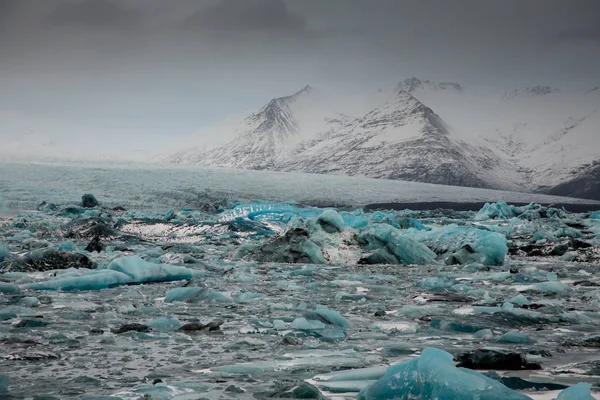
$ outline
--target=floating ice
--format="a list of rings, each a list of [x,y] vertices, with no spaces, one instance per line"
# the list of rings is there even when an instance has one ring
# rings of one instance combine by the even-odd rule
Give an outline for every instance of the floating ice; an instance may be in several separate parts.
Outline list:
[[[560,392],[556,400],[596,400],[591,394],[591,385],[586,383],[579,383]]]
[[[358,238],[361,243],[364,243],[369,250],[376,250],[382,247],[386,247],[397,259],[407,264],[425,265],[433,262],[437,255],[426,246],[402,234],[401,231],[388,224],[371,224],[361,231]]]
[[[145,323],[146,325],[155,330],[161,332],[167,332],[175,330],[181,326],[181,322],[175,318],[159,317]]]
[[[439,349],[428,348],[423,351],[420,357],[388,368],[384,376],[374,383],[364,388],[357,396],[357,400],[399,400],[422,399],[466,400],[531,400],[528,396],[513,391],[501,384],[475,371],[455,367],[452,355]]]
[[[63,291],[82,290],[99,290],[127,284],[132,282],[132,278],[128,275],[117,271],[107,270],[94,270],[89,271],[85,274],[80,276],[75,276],[53,279],[47,281],[25,285],[26,289],[39,290],[59,290]]]
[[[182,287],[169,290],[166,294],[164,302],[172,302],[177,301],[190,303],[205,302],[230,302],[231,300],[223,294],[208,288],[202,287]]]
[[[507,332],[499,337],[495,340],[497,343],[512,344],[533,344],[537,341],[520,332]]]
[[[0,262],[1,262],[10,257],[10,253],[0,242]]]
[[[0,293],[7,294],[12,294],[17,295],[21,294],[21,290],[20,287],[14,284],[0,282]]]
[[[332,209],[329,209],[324,211],[317,219],[318,222],[325,231],[329,233],[340,232],[344,230],[345,226],[344,220],[340,214],[336,211]]]
[[[329,309],[324,306],[318,306],[314,311],[305,313],[304,316],[305,318],[315,320],[319,320],[323,322],[328,324],[335,325],[342,328],[348,328],[351,326],[349,321],[336,311]]]
[[[436,252],[455,252],[468,245],[480,256],[479,262],[485,265],[503,265],[505,257],[508,253],[508,250],[506,237],[501,234],[475,228],[452,225],[440,228],[435,228],[430,231],[422,231],[414,232],[413,238]]]
[[[192,270],[184,267],[173,266],[166,264],[154,264],[146,261],[137,256],[132,256],[115,259],[105,269],[119,272],[127,275],[131,278],[131,282],[140,283],[161,282],[192,279],[193,275]]]

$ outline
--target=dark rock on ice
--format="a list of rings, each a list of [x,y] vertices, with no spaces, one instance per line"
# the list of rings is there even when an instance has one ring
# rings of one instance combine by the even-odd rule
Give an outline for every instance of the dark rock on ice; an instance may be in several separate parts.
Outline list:
[[[85,208],[93,208],[99,206],[99,203],[93,194],[84,194],[82,197],[82,206]]]
[[[119,327],[120,328],[111,329],[111,332],[115,334],[119,334],[128,332],[132,331],[137,332],[150,332],[152,329],[148,326],[143,324],[137,323],[133,323],[129,324],[126,324]]]
[[[595,348],[600,348],[600,336],[595,336],[586,339],[583,341],[583,345],[584,347]]]
[[[562,256],[567,253],[569,249],[569,245],[565,243],[563,244],[559,244],[550,249],[550,250],[547,254],[550,256]]]
[[[300,345],[304,344],[304,342],[302,339],[291,336],[285,336],[280,343],[283,345],[299,346]]]
[[[63,252],[58,250],[54,247],[50,247],[42,250],[35,250],[22,257],[12,259],[4,263],[1,269],[5,271],[22,272],[33,272],[40,271],[59,270],[73,268],[93,268],[94,264],[87,256],[77,253]]]
[[[225,322],[221,320],[215,320],[205,325],[198,322],[187,323],[178,328],[179,331],[187,332],[208,331],[215,331],[220,330],[220,326]]]
[[[229,385],[225,390],[225,392],[230,393],[238,394],[245,393],[245,390],[235,385]]]
[[[67,232],[65,236],[67,238],[83,239],[108,238],[118,236],[119,232],[106,222],[99,218],[91,218],[87,219],[75,219],[66,225]]]
[[[254,396],[259,399],[271,398],[294,399],[315,399],[324,400],[325,398],[321,393],[318,388],[304,381],[300,381],[296,382],[277,382],[273,391],[264,393],[258,393]]]
[[[4,345],[17,347],[21,347],[26,348],[41,345],[41,343],[31,339],[24,339],[17,337],[9,337],[1,339],[0,338],[0,342]]]
[[[596,287],[600,286],[600,283],[591,281],[589,280],[583,280],[579,281],[575,281],[573,284],[574,286],[591,287]]]
[[[461,367],[476,370],[486,370],[490,369],[499,370],[541,370],[541,364],[531,363],[530,364],[522,354],[507,352],[503,352],[487,349],[476,349],[478,350],[460,354],[455,357],[458,362],[458,367]]]
[[[94,328],[89,331],[90,335],[103,335],[105,331],[102,329],[98,328]]]
[[[94,252],[94,251],[99,253],[104,250],[104,246],[101,242],[99,237],[95,237],[86,247],[85,250],[89,252]]]
[[[163,381],[159,378],[155,378],[152,383],[152,385],[157,385],[155,384],[163,383]]]
[[[566,389],[569,386],[554,383],[546,382],[533,382],[525,380],[519,377],[504,377],[500,375],[493,371],[490,371],[482,374],[501,383],[505,386],[513,390],[547,390],[551,391],[562,390]]]
[[[49,203],[45,201],[44,201],[38,205],[37,208],[38,211],[45,212],[47,213],[56,211],[59,209],[58,205],[57,205],[53,203]]]
[[[375,318],[376,317],[382,317],[386,316],[386,311],[384,310],[379,310],[374,313]]]
[[[322,251],[316,244],[309,239],[309,234],[307,230],[303,228],[295,228],[289,230],[282,235],[269,240],[257,249],[250,251],[251,258],[259,262],[299,263],[326,264]]]
[[[6,359],[10,360],[23,361],[36,361],[53,360],[60,359],[59,355],[55,353],[44,351],[38,351],[36,352],[18,353],[14,353],[7,356],[6,355]]]
[[[13,325],[14,328],[31,328],[44,327],[48,325],[49,323],[45,321],[38,319],[24,319]]]
[[[359,260],[359,264],[376,265],[384,265],[388,264],[393,265],[398,265],[403,264],[385,248],[380,248],[371,254]]]
[[[112,210],[118,212],[123,212],[127,211],[124,207],[120,206],[115,206],[117,207],[113,207]]]

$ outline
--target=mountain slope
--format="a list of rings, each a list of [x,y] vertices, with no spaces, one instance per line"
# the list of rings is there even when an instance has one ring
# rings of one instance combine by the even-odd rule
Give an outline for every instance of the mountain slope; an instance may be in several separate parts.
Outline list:
[[[389,90],[354,98],[326,99],[314,89],[307,87],[293,95],[274,99],[262,108],[233,124],[217,126],[207,130],[177,151],[169,153],[164,159],[167,163],[186,163],[247,169],[264,169],[358,176],[523,191],[544,191],[566,195],[570,189],[597,198],[598,173],[595,168],[600,159],[600,147],[598,131],[600,111],[600,88],[578,92],[543,86],[514,89],[495,94],[482,90],[478,91],[455,83],[440,83],[412,78],[401,82]],[[223,132],[229,132],[230,138],[226,143],[210,147],[193,144]]]
[[[407,92],[400,91],[394,98],[338,131],[324,135],[307,146],[295,152],[279,166],[280,170],[365,176],[375,178],[396,179],[462,186],[523,190],[523,187],[504,177],[506,173],[516,176],[496,155],[484,148],[464,142],[452,136],[443,120],[429,108]]]

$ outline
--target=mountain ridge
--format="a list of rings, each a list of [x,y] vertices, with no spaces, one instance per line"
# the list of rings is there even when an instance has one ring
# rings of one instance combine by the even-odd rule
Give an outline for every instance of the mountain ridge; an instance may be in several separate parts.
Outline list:
[[[316,95],[317,90],[308,85],[292,95],[275,98],[236,125],[237,135],[226,144],[208,150],[186,149],[162,157],[165,163],[186,163],[247,169],[264,169],[372,177],[510,190],[547,192],[577,187],[579,193],[596,198],[589,186],[596,184],[597,173],[590,172],[594,162],[600,159],[600,149],[594,138],[597,133],[595,122],[600,112],[588,96],[595,96],[594,89],[584,92],[572,92],[549,86],[534,86],[509,90],[494,96],[478,94],[460,84],[410,78],[397,83],[392,90],[379,92],[362,110],[349,113],[336,107],[338,102],[323,100]],[[577,181],[569,186],[571,180]]]

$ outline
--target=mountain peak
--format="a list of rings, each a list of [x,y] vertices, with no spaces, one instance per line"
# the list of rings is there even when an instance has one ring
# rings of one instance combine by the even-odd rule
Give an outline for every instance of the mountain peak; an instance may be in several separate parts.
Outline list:
[[[406,92],[412,94],[416,91],[420,89],[433,91],[448,90],[458,92],[462,92],[464,89],[462,85],[456,83],[448,82],[436,82],[428,80],[422,80],[416,77],[412,77],[404,80],[397,84],[395,88],[396,93],[402,92]]]

